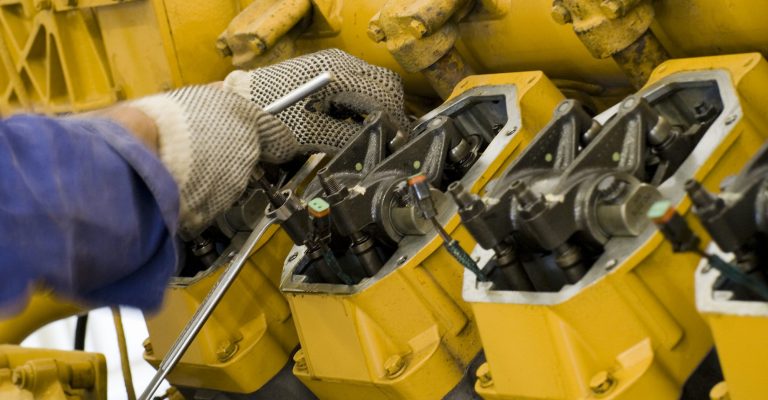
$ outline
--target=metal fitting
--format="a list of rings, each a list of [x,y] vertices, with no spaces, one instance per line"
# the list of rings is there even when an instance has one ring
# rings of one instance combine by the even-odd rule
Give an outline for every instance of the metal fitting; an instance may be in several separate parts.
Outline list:
[[[488,387],[493,385],[493,381],[490,369],[488,363],[484,363],[476,370],[476,377],[481,387]]]
[[[619,199],[624,194],[627,187],[628,183],[621,180],[612,175],[609,175],[602,179],[598,184],[596,188],[598,194],[603,201],[608,202],[612,202]]]
[[[561,2],[555,2],[552,7],[551,14],[553,20],[557,23],[563,25],[567,24],[572,22],[572,17],[570,11],[564,6],[563,6]]]
[[[723,209],[725,205],[722,199],[707,191],[698,181],[691,179],[686,182],[684,187],[693,204],[696,208],[696,213],[706,218],[711,218],[718,214]]]
[[[293,356],[294,366],[297,370],[304,371],[308,370],[307,369],[307,365],[303,349],[300,349],[296,351],[296,352]]]
[[[731,400],[731,397],[729,393],[727,384],[725,381],[721,381],[712,388],[709,394],[710,400]]]
[[[95,372],[93,366],[90,362],[79,362],[75,363],[71,363],[65,368],[68,368],[70,373],[69,380],[69,385],[75,389],[89,389],[95,387],[96,381]]]
[[[512,195],[517,201],[524,217],[529,218],[534,216],[542,212],[546,209],[546,204],[543,197],[532,192],[524,182],[518,180],[518,181],[513,182],[510,188]]]
[[[402,356],[398,355],[393,355],[386,360],[384,364],[384,368],[387,378],[393,379],[401,375],[405,370],[407,365],[406,361]]]
[[[420,20],[414,17],[409,23],[408,27],[412,34],[417,38],[421,38],[427,35],[428,29],[426,25]]]
[[[377,43],[383,42],[386,38],[386,34],[379,24],[373,21],[370,21],[368,27],[367,34],[370,39]]]
[[[623,13],[623,9],[622,5],[619,1],[613,0],[603,0],[600,5],[601,9],[605,15],[612,19],[620,17]]]
[[[592,392],[598,395],[602,395],[607,393],[615,386],[617,382],[615,378],[607,371],[600,371],[590,379],[589,386]]]
[[[259,38],[254,36],[248,40],[247,45],[250,51],[257,56],[262,55],[266,51],[267,47],[263,40]]]
[[[11,380],[14,385],[20,389],[31,389],[34,385],[34,369],[29,365],[26,364],[13,369],[11,377]]]
[[[239,349],[239,345],[237,343],[229,341],[225,341],[220,345],[216,351],[216,355],[219,362],[224,362],[228,361],[236,354]]]
[[[152,343],[151,344],[150,338],[146,338],[143,342],[142,344],[144,348],[145,355],[150,356],[154,354]]]
[[[217,50],[222,57],[232,57],[233,53],[231,49],[227,43],[225,39],[220,37],[221,38],[218,38],[215,45]]]

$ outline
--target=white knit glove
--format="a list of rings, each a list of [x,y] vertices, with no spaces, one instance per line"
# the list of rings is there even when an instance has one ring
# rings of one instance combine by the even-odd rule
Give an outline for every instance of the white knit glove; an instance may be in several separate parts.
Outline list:
[[[388,69],[371,65],[338,49],[329,49],[288,60],[271,66],[248,71],[235,71],[229,74],[224,82],[224,89],[233,91],[250,100],[258,106],[263,107],[324,72],[328,71],[334,74],[335,80],[326,87],[279,113],[277,117],[289,127],[296,137],[303,152],[318,151],[334,153],[361,127],[360,121],[369,113],[380,110],[386,110],[404,132],[408,132],[409,123],[403,109],[403,90],[400,77]]]
[[[299,146],[295,138],[283,123],[240,96],[215,86],[190,86],[170,92],[133,101],[129,105],[141,110],[155,121],[159,131],[159,157],[179,185],[180,197],[180,231],[183,236],[194,236],[209,225],[217,215],[230,207],[245,190],[249,177],[257,160],[278,163],[290,160],[298,150]]]

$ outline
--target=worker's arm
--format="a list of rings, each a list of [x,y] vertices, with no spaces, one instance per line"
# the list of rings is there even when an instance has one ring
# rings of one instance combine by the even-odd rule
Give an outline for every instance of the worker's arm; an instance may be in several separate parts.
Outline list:
[[[106,119],[56,119],[34,116],[18,116],[0,122],[0,299],[0,304],[8,305],[24,296],[33,283],[41,283],[61,293],[97,304],[124,304],[145,308],[156,307],[162,299],[163,289],[175,266],[177,257],[173,236],[176,230],[179,202],[177,186],[171,175],[151,150],[126,129]]]
[[[0,313],[23,298],[33,284],[42,284],[65,296],[97,305],[125,304],[149,310],[160,305],[165,284],[177,266],[176,233],[192,239],[240,197],[258,160],[278,164],[292,159],[298,152],[337,150],[359,126],[359,122],[331,115],[335,106],[366,113],[382,108],[404,120],[401,83],[395,73],[373,66],[337,50],[328,50],[246,73],[234,73],[221,85],[192,86],[133,101],[110,109],[75,117],[59,119],[23,115],[0,122]],[[336,75],[336,82],[275,117],[260,110],[295,87],[285,83],[316,76],[325,67]],[[311,103],[324,105],[317,110],[307,106]]]

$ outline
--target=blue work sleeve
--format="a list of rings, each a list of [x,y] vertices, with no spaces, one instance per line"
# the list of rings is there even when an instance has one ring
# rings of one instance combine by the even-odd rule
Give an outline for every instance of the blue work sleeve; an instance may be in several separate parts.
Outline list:
[[[104,119],[69,118],[58,119],[24,115],[0,121],[0,307],[6,308],[23,300],[33,285],[39,283],[61,295],[96,306],[121,304],[151,310],[160,305],[166,283],[175,269],[178,258],[178,245],[175,238],[179,208],[178,189],[173,179],[157,157],[121,126]]]

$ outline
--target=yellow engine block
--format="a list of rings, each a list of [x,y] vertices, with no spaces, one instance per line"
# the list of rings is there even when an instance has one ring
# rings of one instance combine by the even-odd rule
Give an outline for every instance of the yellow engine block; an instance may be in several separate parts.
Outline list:
[[[294,372],[317,396],[324,399],[361,398],[441,398],[458,384],[467,366],[481,349],[473,314],[461,297],[461,268],[440,245],[440,239],[433,234],[402,245],[377,275],[353,286],[295,283],[291,275],[295,267],[290,257],[284,270],[282,288],[291,306],[302,348],[297,356]],[[537,131],[546,124],[554,108],[564,97],[541,72],[529,72],[470,77],[458,86],[452,100],[461,101],[460,94],[481,93],[488,95],[506,93],[500,89],[513,87],[514,98],[504,98],[508,105],[508,122],[477,163],[462,181],[474,191],[478,191],[531,140]],[[459,219],[454,206],[441,212],[441,221],[465,247],[473,244],[471,237],[458,226]]]
[[[639,237],[628,243],[606,248],[606,252],[580,282],[555,293],[500,292],[481,288],[470,274],[465,274],[464,298],[472,303],[488,362],[480,368],[475,389],[486,399],[535,398],[539,399],[616,398],[626,399],[677,398],[685,381],[712,346],[712,339],[694,304],[693,276],[699,257],[695,255],[675,255],[658,232]],[[714,187],[726,177],[738,171],[767,137],[765,112],[761,110],[766,95],[753,89],[762,86],[768,78],[768,63],[758,54],[741,55],[669,61],[657,68],[643,92],[651,93],[666,83],[696,79],[717,79],[726,106],[714,128],[719,133],[714,140],[700,144],[693,156],[696,162],[690,173],[707,186]],[[687,215],[691,202],[678,194],[674,199],[681,214]]]

